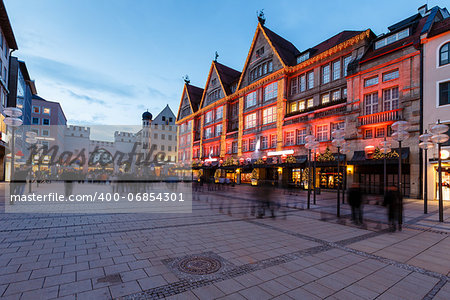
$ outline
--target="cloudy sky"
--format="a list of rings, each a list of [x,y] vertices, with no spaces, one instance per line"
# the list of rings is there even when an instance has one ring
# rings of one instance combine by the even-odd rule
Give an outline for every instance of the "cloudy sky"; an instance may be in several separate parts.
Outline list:
[[[266,26],[292,42],[301,51],[317,44],[343,30],[362,30],[370,28],[377,34],[385,32],[388,26],[415,13],[425,0],[380,0],[376,1],[344,0],[313,1],[309,0],[250,1],[114,0],[4,0],[19,48],[14,54],[26,62],[31,76],[35,79],[39,95],[47,99],[61,102],[69,124],[140,124],[140,115],[147,109],[155,115],[167,104],[177,113],[183,85],[182,75],[188,74],[193,84],[203,88],[215,50],[219,53],[219,62],[241,71],[257,24],[256,11],[263,8],[267,19]],[[428,6],[444,6],[446,1],[428,0]]]

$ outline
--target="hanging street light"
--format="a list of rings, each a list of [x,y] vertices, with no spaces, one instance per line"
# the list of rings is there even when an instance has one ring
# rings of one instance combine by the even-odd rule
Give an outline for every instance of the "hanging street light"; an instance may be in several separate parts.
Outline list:
[[[438,144],[438,173],[439,179],[438,183],[439,209],[439,222],[443,222],[443,197],[442,192],[443,194],[442,183],[442,171],[441,160],[442,162],[441,148],[442,144],[448,141],[450,137],[445,133],[449,130],[449,126],[442,124],[439,119],[437,123],[431,127],[431,133],[434,135],[430,138],[432,142]]]
[[[337,182],[337,217],[340,218],[340,184],[341,186],[340,179],[340,150],[344,145],[346,143],[344,138],[345,134],[344,130],[340,129],[339,129],[332,131],[332,139],[333,137],[332,143],[337,149],[338,157]]]
[[[420,142],[418,147],[425,151],[424,152],[425,167],[424,168],[424,192],[423,196],[424,202],[424,214],[427,214],[427,210],[428,186],[427,171],[428,163],[428,159],[427,154],[428,150],[434,148],[434,143],[430,141],[433,135],[429,133],[425,129],[425,133],[419,136]]]

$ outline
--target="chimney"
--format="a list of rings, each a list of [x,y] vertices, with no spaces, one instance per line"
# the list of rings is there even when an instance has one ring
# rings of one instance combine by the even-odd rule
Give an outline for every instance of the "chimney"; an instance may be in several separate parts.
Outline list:
[[[425,16],[428,10],[427,5],[428,4],[425,4],[418,8],[418,13],[423,17]]]

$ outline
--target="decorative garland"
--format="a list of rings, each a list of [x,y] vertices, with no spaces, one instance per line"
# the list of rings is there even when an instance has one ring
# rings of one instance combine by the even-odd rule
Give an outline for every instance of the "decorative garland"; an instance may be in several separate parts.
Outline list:
[[[322,162],[335,161],[335,157],[334,156],[330,150],[329,147],[327,147],[324,153],[318,155],[317,160],[318,162]]]
[[[286,161],[286,163],[288,163],[292,164],[297,162],[296,158],[292,155],[288,155],[290,156],[287,156]]]
[[[264,160],[260,158],[255,162],[256,165],[260,165],[265,164]]]
[[[238,164],[233,158],[229,157],[228,157],[222,165],[225,166],[231,166],[238,165]]]
[[[399,156],[399,154],[394,150],[391,151],[386,154],[384,154],[377,146],[374,151],[373,158],[374,159],[378,159],[376,160],[383,159],[386,155],[386,159],[391,159],[398,158]]]

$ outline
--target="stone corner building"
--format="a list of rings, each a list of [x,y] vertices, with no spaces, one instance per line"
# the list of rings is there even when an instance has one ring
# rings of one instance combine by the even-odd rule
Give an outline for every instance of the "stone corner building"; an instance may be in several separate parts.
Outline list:
[[[177,118],[179,129],[178,161],[192,165],[197,176],[201,173],[206,177],[226,177],[238,183],[247,183],[257,180],[275,180],[284,185],[306,186],[308,176],[307,153],[305,137],[312,133],[321,145],[314,155],[317,161],[315,186],[327,189],[336,189],[339,182],[361,182],[368,193],[383,193],[383,160],[379,158],[378,147],[383,138],[391,139],[390,125],[398,120],[408,120],[412,125],[410,132],[412,138],[407,141],[402,155],[404,188],[405,195],[418,198],[420,190],[419,156],[417,138],[420,133],[420,35],[436,15],[425,12],[417,14],[389,27],[389,32],[378,37],[369,29],[357,31],[343,31],[313,47],[300,51],[292,43],[265,27],[263,21],[258,23],[242,73],[213,60],[204,89],[196,87],[187,82],[184,87]],[[336,129],[345,129],[348,153],[338,156],[346,168],[337,168],[337,149],[331,145],[331,133]],[[391,184],[396,183],[396,159],[388,159],[388,180]],[[392,140],[393,148],[398,145]]]

